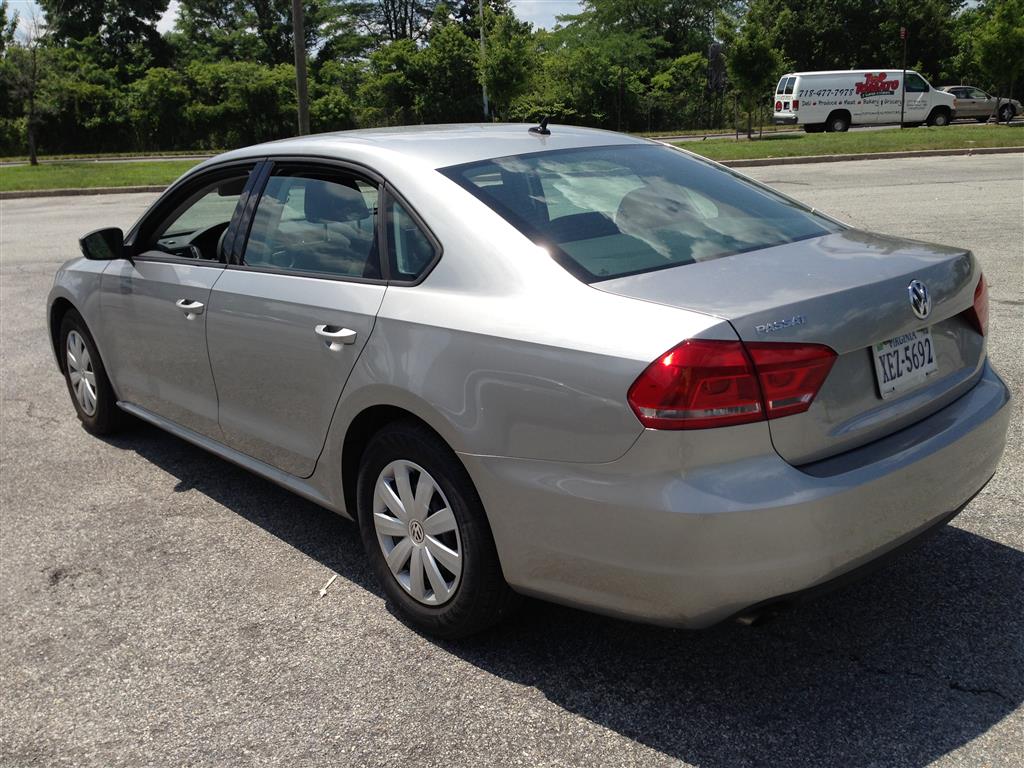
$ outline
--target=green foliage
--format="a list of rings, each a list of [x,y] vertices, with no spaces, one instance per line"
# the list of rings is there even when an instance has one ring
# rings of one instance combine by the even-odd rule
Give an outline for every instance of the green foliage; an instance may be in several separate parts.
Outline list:
[[[531,25],[520,21],[511,13],[489,15],[489,28],[486,35],[486,55],[481,65],[481,78],[487,87],[492,112],[500,119],[508,115],[513,101],[526,91],[538,59],[533,48]]]
[[[970,82],[1010,96],[1024,81],[1024,0],[985,0],[962,9],[962,0],[646,0],[584,0],[579,13],[562,17],[555,30],[534,29],[517,18],[508,0],[485,0],[482,20],[478,0],[305,0],[305,49],[308,61],[311,124],[315,131],[428,122],[481,120],[481,84],[487,87],[493,118],[534,122],[546,116],[555,121],[624,130],[670,130],[718,127],[736,98],[750,119],[766,105],[781,70],[898,66],[902,56],[899,26],[909,28],[908,60],[935,83]],[[292,135],[297,127],[290,0],[181,0],[175,30],[161,36],[155,28],[169,0],[40,0],[47,25],[28,37],[18,34],[8,0],[0,0],[0,153],[23,154],[30,140],[49,153],[229,147]],[[730,83],[723,100],[707,92],[708,47],[716,38],[723,43]],[[487,50],[482,57],[478,39],[482,21]]]
[[[1002,96],[1012,98],[1017,84],[1024,78],[1024,0],[997,0],[983,4],[981,11],[983,20],[977,25],[974,50],[978,70],[986,80],[988,85]]]

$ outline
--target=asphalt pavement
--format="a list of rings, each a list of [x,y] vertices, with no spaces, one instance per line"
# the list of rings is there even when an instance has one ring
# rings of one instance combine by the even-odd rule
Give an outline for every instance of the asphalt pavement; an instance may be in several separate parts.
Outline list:
[[[700,633],[639,626],[536,602],[497,630],[463,643],[440,643],[415,634],[391,615],[366,565],[355,525],[146,425],[109,440],[94,439],[80,429],[49,349],[43,303],[58,262],[75,254],[78,235],[101,225],[130,225],[154,194],[0,201],[0,766],[119,765],[458,766],[553,765],[836,766],[1024,766],[1024,360],[1024,154],[754,168],[747,173],[859,227],[973,248],[983,264],[991,295],[990,356],[1016,395],[1010,443],[996,477],[953,524],[871,577],[756,627],[725,625]],[[338,574],[323,598],[318,591]]]

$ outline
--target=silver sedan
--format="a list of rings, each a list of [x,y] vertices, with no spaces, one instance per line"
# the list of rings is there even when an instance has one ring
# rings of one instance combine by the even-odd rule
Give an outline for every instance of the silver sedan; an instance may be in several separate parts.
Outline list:
[[[53,346],[78,416],[87,431],[104,435],[140,418],[358,522],[368,556],[390,601],[410,624],[439,636],[460,637],[496,623],[526,594],[649,623],[701,628],[733,616],[747,617],[848,578],[954,516],[994,474],[1006,439],[1009,392],[986,359],[987,294],[980,266],[969,251],[860,232],[709,161],[650,141],[568,126],[487,125],[370,130],[307,137],[231,151],[200,165],[171,186],[129,231],[102,229],[81,238],[84,256],[60,267],[47,305]]]

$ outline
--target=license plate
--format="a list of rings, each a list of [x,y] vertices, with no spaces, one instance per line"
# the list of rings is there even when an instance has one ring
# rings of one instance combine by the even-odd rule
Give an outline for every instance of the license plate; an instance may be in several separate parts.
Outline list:
[[[874,365],[880,394],[884,400],[918,386],[939,369],[929,328],[915,331],[875,344],[873,348]]]

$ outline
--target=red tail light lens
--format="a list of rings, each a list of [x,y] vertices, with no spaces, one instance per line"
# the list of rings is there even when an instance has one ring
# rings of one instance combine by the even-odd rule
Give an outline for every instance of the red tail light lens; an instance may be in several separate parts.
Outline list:
[[[746,344],[756,369],[765,402],[767,419],[777,418],[807,411],[824,382],[836,358],[836,353],[825,345],[763,342]]]
[[[763,419],[761,395],[752,364],[740,341],[688,340],[674,348],[650,365],[631,386],[628,395],[630,405],[643,425],[655,429],[697,429],[738,424]]]
[[[828,374],[837,355],[830,348],[820,345],[777,343],[754,343],[746,345],[739,341],[689,340],[674,348],[650,365],[635,381],[628,392],[628,402],[643,426],[655,429],[700,429],[741,424],[794,414],[807,410]]]
[[[775,104],[775,111],[782,111],[782,102],[780,101],[776,101]]]
[[[987,286],[983,274],[979,280],[974,293],[973,307],[967,311],[969,319],[982,336],[986,335],[989,316],[989,306]]]
[[[794,111],[798,111],[799,107],[799,100],[793,100],[792,105],[792,110]]]

